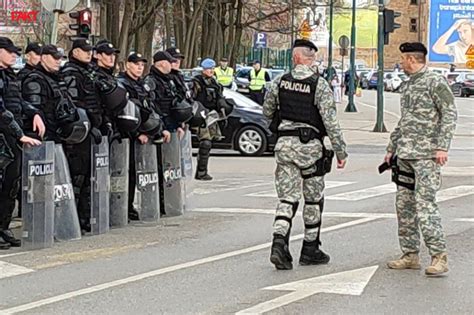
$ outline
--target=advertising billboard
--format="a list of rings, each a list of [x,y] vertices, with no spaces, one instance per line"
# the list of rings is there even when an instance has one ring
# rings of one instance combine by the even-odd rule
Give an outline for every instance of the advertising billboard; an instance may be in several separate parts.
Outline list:
[[[466,63],[467,59],[465,54],[470,45],[474,43],[474,0],[431,0],[429,30],[429,38],[428,42],[429,50],[429,54],[428,58],[430,62],[449,63]]]

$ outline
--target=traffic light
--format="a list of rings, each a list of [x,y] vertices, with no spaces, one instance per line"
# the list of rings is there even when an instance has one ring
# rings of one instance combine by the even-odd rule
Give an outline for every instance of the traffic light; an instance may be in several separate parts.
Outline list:
[[[76,31],[76,35],[80,37],[87,38],[88,38],[91,33],[92,17],[92,13],[90,9],[83,9],[85,10],[69,12],[69,16],[77,21],[75,21],[75,24],[71,24],[70,23],[69,28]]]
[[[383,13],[384,21],[384,40],[385,44],[389,44],[389,34],[393,32],[397,29],[401,27],[401,25],[395,21],[396,18],[401,16],[401,13],[390,9],[384,9]]]

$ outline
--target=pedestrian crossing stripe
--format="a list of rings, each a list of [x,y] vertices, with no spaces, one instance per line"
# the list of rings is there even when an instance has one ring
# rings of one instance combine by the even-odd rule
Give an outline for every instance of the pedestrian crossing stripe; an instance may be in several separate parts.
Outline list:
[[[247,194],[244,196],[255,197],[266,197],[277,198],[277,195],[274,189],[270,190],[269,190]],[[339,181],[325,181],[325,189],[328,189],[340,187],[356,183],[355,182]]]
[[[21,266],[2,261],[0,261],[0,279],[16,276],[33,272],[34,270]]]
[[[474,194],[474,186],[472,185],[460,185],[462,186],[457,186],[442,190],[437,194],[437,202],[441,202],[449,200]]]

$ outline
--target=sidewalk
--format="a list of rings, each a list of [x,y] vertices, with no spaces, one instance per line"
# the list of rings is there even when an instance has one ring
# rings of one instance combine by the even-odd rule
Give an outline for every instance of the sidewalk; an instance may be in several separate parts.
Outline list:
[[[353,113],[344,111],[348,103],[347,98],[343,98],[342,102],[337,107],[337,116],[344,134],[344,138],[348,145],[376,145],[385,146],[388,144],[390,133],[394,128],[398,121],[398,117],[394,114],[385,112],[384,117],[384,123],[388,131],[384,133],[373,132],[376,122],[376,108],[370,105],[365,104],[356,99],[355,100],[355,104],[358,112]]]

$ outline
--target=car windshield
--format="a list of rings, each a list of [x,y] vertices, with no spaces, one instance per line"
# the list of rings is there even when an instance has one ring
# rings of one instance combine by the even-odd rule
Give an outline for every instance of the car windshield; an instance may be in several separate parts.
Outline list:
[[[237,72],[236,77],[240,78],[244,78],[247,77],[250,71],[250,69],[242,69]]]
[[[226,98],[230,98],[234,100],[238,107],[252,109],[257,109],[261,110],[263,108],[262,107],[250,99],[237,92],[233,91],[229,89],[224,89],[224,93],[223,93]]]

